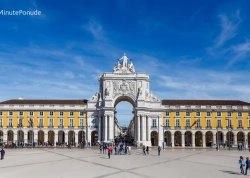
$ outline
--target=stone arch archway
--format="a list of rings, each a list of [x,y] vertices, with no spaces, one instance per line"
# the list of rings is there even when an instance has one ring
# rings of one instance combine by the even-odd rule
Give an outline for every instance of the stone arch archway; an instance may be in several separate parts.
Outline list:
[[[44,145],[44,131],[43,130],[39,130],[38,133],[38,145]]]
[[[98,143],[98,132],[96,131],[92,131],[91,134],[91,146],[96,146]]]
[[[82,146],[85,146],[86,142],[85,132],[81,130],[81,131],[78,132],[78,144],[82,144]]]
[[[202,147],[203,139],[202,135],[203,137],[203,135],[201,131],[196,131],[195,134],[195,146],[198,147]]]
[[[68,132],[68,144],[74,146],[75,144],[75,132],[71,130],[71,131]]]
[[[207,131],[205,135],[206,147],[212,147],[213,145],[213,133],[211,131]]]
[[[186,131],[185,134],[185,146],[191,147],[192,145],[192,132],[190,131]]]
[[[11,143],[13,143],[14,139],[14,132],[12,130],[8,130],[7,133],[7,140],[8,144]]]
[[[152,131],[151,134],[151,145],[154,146],[158,146],[158,132],[156,131]]]
[[[234,143],[234,133],[231,131],[230,131],[226,133],[227,146],[233,147],[232,146]]]
[[[34,131],[33,130],[29,130],[28,133],[27,137],[28,143],[31,147],[34,143]]]
[[[217,131],[216,134],[216,144],[219,144],[220,145],[224,143],[223,136],[223,132],[221,131]]]
[[[59,131],[58,132],[58,145],[60,146],[64,144],[65,144],[65,132],[61,130]]]
[[[245,134],[241,131],[240,130],[237,134],[237,144],[241,143],[242,144],[244,145],[245,143]]]
[[[182,146],[182,142],[181,133],[180,131],[176,131],[174,134],[174,146]]]
[[[90,119],[89,123],[91,123],[94,119],[98,121],[98,142],[113,142],[117,139],[115,134],[120,132],[114,129],[116,128],[120,129],[122,135],[126,135],[131,134],[125,138],[132,141],[138,146],[145,145],[151,145],[151,133],[156,130],[162,133],[164,128],[159,128],[162,121],[162,112],[158,109],[162,106],[160,101],[150,90],[150,77],[145,73],[137,73],[131,60],[124,54],[121,58],[117,60],[112,72],[107,72],[102,74],[99,79],[99,91],[88,100],[88,119]],[[127,131],[124,131],[119,128],[119,124],[115,117],[115,106],[121,101],[126,101],[132,104],[133,108],[133,114],[134,116],[128,126]],[[157,137],[158,141],[157,145],[165,140],[162,134],[161,138]],[[152,118],[158,118],[157,120],[157,124],[152,125],[152,122],[156,123]],[[88,143],[92,139],[88,137]]]
[[[24,132],[22,130],[18,130],[17,133],[17,143],[18,147],[19,145],[24,143]]]
[[[164,134],[164,141],[166,144],[166,146],[170,147],[168,146],[172,146],[171,142],[172,144],[171,136],[171,132],[169,131],[165,131]]]
[[[48,145],[50,146],[54,146],[55,144],[55,135],[54,131],[50,130],[49,132],[48,130]]]

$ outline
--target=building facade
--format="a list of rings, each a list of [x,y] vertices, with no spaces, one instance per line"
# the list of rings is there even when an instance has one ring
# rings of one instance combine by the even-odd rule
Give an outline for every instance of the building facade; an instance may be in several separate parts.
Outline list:
[[[224,146],[241,144],[245,146],[250,145],[250,103],[234,100],[160,100],[150,91],[150,77],[145,73],[136,72],[133,63],[124,55],[115,65],[112,72],[103,73],[99,79],[99,90],[88,100],[28,100],[22,98],[4,101],[0,103],[0,139],[7,147],[13,145],[40,145],[59,146],[68,144],[76,146],[90,145],[95,145],[102,142],[114,142],[115,137],[122,132],[116,117],[116,105],[122,101],[128,101],[133,107],[133,116],[128,129],[129,133],[134,139],[134,144],[138,146],[144,145],[155,146],[188,147],[210,147],[215,144],[219,144]]]

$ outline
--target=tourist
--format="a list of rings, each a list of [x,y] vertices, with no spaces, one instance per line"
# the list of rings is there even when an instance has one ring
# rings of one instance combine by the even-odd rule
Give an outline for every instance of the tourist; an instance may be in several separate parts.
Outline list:
[[[147,146],[146,149],[147,155],[149,155],[149,146]]]
[[[112,152],[112,146],[109,146],[108,149],[108,156],[110,160],[110,156]]]
[[[146,155],[146,149],[144,145],[143,146],[143,155]]]
[[[4,159],[5,151],[2,147],[0,151],[1,153],[1,160]]]
[[[240,160],[239,161],[241,173],[244,174],[244,160],[242,156],[240,156]]]
[[[158,156],[160,156],[161,148],[162,147],[158,146]]]
[[[250,162],[248,157],[246,157],[245,166],[246,166],[245,169],[245,175],[247,175],[247,170],[248,170],[250,166]]]

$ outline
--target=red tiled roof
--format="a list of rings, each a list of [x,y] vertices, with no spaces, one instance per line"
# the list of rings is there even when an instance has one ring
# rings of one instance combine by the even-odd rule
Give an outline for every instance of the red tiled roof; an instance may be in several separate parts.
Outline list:
[[[1,102],[0,103],[1,104],[26,104],[30,105],[35,104],[47,104],[51,105],[54,104],[63,105],[67,104],[72,105],[85,105],[87,104],[87,100],[47,100],[33,99],[29,100],[25,99],[11,99],[13,100],[8,100]]]
[[[233,106],[238,105],[249,105],[250,107],[250,103],[244,102],[245,101],[235,100],[162,100],[162,105],[235,105]]]

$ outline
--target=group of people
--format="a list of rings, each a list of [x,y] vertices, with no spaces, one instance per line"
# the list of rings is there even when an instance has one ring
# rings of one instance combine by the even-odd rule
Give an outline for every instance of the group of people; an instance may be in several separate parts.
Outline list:
[[[149,146],[147,146],[143,145],[142,149],[143,151],[143,155],[149,155]],[[158,156],[160,156],[161,148],[159,145],[157,148]]]
[[[245,162],[243,156],[240,156],[239,162],[240,166],[240,169],[241,173],[247,175],[247,172],[250,167],[250,162],[248,157],[247,156]]]

